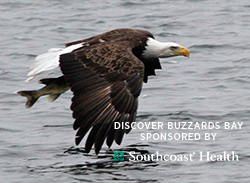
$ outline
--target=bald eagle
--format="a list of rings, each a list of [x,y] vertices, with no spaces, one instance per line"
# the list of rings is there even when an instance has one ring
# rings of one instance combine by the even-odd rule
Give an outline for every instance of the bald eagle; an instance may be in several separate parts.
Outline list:
[[[79,144],[88,131],[90,131],[85,145],[85,150],[88,154],[94,144],[95,153],[98,154],[105,140],[109,148],[114,141],[120,146],[124,133],[129,133],[131,129],[114,129],[114,122],[127,122],[131,123],[135,121],[138,104],[138,98],[142,88],[143,82],[147,82],[148,76],[155,75],[155,69],[161,69],[159,58],[171,57],[181,55],[187,57],[189,56],[189,49],[172,42],[167,42],[163,43],[156,40],[150,32],[144,30],[132,29],[117,29],[93,37],[78,41],[68,43],[64,49],[51,49],[46,53],[36,57],[36,61],[28,75],[27,81],[29,81],[42,72],[59,67],[64,75],[58,78],[48,78],[40,80],[41,83],[47,85],[39,90],[25,91],[19,91],[18,94],[27,97],[26,108],[31,107],[41,95],[49,95],[50,100],[53,101],[59,97],[62,93],[70,89],[73,93],[71,108],[75,120],[73,126],[74,130],[78,130],[76,134],[75,143]]]

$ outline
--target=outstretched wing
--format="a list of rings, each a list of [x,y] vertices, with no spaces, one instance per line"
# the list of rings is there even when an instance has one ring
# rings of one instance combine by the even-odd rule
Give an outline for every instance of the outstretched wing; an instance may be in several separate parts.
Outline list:
[[[95,152],[98,154],[102,146],[105,139],[108,146],[110,147],[115,139],[116,144],[121,144],[124,133],[128,133],[131,129],[126,130],[122,129],[114,129],[114,122],[132,122],[135,120],[138,103],[138,99],[142,86],[144,74],[144,63],[133,54],[129,41],[114,41],[106,42],[100,41],[100,43],[83,47],[70,53],[67,53],[60,56],[60,66],[62,71],[74,94],[71,107],[75,120],[73,128],[78,130],[76,134],[76,144],[79,144],[87,132],[91,129],[85,145],[86,152],[89,152],[95,143]]]

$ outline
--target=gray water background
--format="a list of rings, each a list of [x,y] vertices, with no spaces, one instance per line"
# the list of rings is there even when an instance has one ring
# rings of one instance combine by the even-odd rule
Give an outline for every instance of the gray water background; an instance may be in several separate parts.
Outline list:
[[[227,183],[240,182],[250,182],[250,149],[249,144],[250,94],[250,58],[249,54],[250,44],[250,2],[246,0],[237,1],[227,0],[179,0],[132,1],[125,0],[121,1],[105,0],[82,1],[78,0],[69,1],[49,0],[42,1],[34,0],[9,0],[0,2],[0,32],[1,36],[0,47],[0,78],[1,82],[0,93],[0,178],[1,182],[31,183],[36,182],[166,182],[174,183],[187,182],[223,182]],[[157,150],[162,154],[177,154],[204,151],[216,153],[224,151],[234,151],[240,155],[240,162],[160,162],[134,163],[126,161],[115,163],[112,156],[105,145],[98,158],[91,152],[88,156],[74,147],[74,138],[75,132],[72,128],[73,121],[70,110],[71,92],[66,93],[53,103],[49,103],[45,98],[40,99],[31,109],[24,109],[25,98],[19,96],[13,92],[22,89],[36,89],[42,87],[38,83],[39,79],[50,76],[59,76],[59,71],[45,73],[27,84],[23,82],[36,55],[46,52],[50,47],[62,47],[65,43],[95,35],[112,29],[125,27],[145,29],[153,33],[158,41],[173,41],[189,48],[191,53],[190,58],[178,57],[166,59],[161,59],[163,69],[158,71],[156,77],[150,77],[149,82],[144,85],[140,98],[137,121],[195,121],[230,122],[239,121],[244,122],[243,128],[239,130],[205,130],[196,132],[217,132],[216,141],[141,141],[139,137],[141,130],[133,130],[125,136],[121,146],[113,145],[113,149],[121,150],[135,148],[140,152],[144,150],[154,154]],[[166,130],[150,130],[150,132],[170,132]],[[188,132],[184,130],[173,130],[172,132]]]

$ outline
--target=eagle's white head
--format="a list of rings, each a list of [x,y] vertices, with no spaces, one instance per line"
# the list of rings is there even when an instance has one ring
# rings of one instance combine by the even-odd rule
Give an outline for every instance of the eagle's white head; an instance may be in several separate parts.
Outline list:
[[[166,43],[160,42],[152,38],[148,38],[147,42],[146,50],[144,50],[143,55],[146,58],[164,58],[176,56],[183,55],[181,56],[189,57],[189,50],[186,48],[176,43],[172,42],[164,42]]]

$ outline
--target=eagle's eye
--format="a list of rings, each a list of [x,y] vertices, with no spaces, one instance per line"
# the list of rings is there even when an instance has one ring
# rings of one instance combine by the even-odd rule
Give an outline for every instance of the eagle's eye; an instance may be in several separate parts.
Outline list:
[[[178,46],[171,46],[170,48],[171,50],[175,50],[178,49]]]

